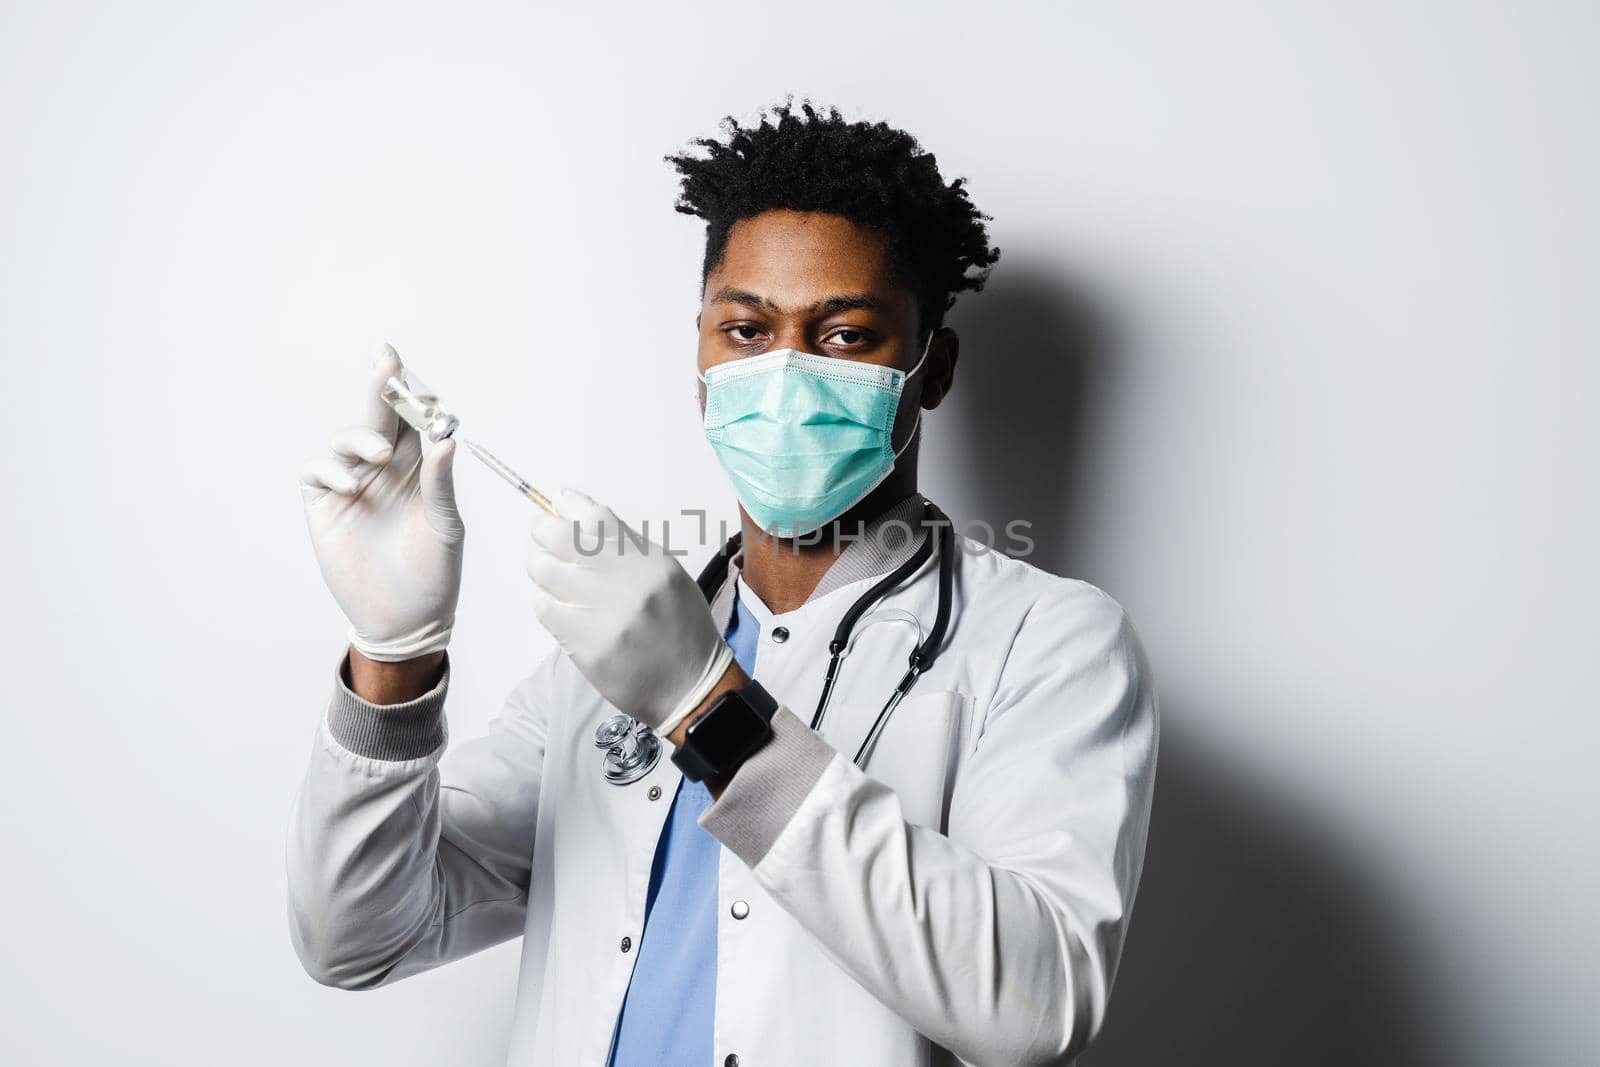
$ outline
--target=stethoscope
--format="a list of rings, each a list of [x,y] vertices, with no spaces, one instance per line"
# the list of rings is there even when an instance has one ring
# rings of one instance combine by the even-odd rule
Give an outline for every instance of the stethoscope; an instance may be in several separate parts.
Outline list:
[[[829,645],[830,658],[820,698],[810,724],[813,732],[821,728],[855,625],[866,612],[917,572],[936,550],[938,554],[938,604],[933,628],[912,650],[907,669],[884,704],[853,759],[856,766],[864,768],[892,714],[921,675],[931,668],[939,654],[948,625],[953,593],[954,554],[949,543],[951,523],[931,502],[924,501],[924,522],[933,528],[910,558],[867,590],[844,614]],[[595,745],[605,750],[602,766],[604,778],[616,786],[628,785],[645,777],[660,759],[661,739],[642,723],[620,713],[603,721],[596,730]],[[725,583],[732,560],[742,546],[742,534],[735,533],[709,562],[696,581],[709,604]]]

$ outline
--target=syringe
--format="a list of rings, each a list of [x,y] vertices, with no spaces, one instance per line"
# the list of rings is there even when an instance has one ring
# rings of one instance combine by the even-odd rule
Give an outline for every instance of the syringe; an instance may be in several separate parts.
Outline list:
[[[402,368],[400,372],[387,380],[380,394],[383,401],[408,424],[435,443],[455,436],[461,422],[444,408],[437,395],[408,368]],[[552,515],[559,515],[552,503],[506,464],[476,442],[457,437],[468,450],[491,470],[529,499]]]
[[[457,437],[461,444],[495,473],[530,500],[552,515],[559,514],[550,501],[507,465],[479,444],[463,437]]]

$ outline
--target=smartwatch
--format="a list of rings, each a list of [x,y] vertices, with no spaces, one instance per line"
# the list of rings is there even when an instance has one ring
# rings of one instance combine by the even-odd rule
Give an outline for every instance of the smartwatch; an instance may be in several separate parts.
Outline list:
[[[730,777],[748,757],[765,744],[772,734],[770,722],[777,709],[777,703],[759,683],[752,681],[741,689],[725,692],[699,717],[689,724],[683,744],[677,747],[671,758],[688,780],[698,782],[708,777]]]

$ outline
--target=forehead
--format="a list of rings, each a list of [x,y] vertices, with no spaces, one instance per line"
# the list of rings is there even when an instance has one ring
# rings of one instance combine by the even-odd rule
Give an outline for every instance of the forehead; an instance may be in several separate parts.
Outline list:
[[[910,293],[893,280],[884,237],[835,214],[774,210],[734,223],[721,259],[709,276],[706,291],[710,293],[723,286],[733,286],[770,298],[786,309],[845,292],[870,294],[892,303],[898,296],[910,300]]]

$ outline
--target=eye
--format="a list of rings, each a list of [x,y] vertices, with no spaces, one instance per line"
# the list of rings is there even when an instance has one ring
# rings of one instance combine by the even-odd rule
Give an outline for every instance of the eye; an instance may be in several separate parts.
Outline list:
[[[836,330],[827,336],[826,343],[847,347],[859,347],[870,338],[864,330],[846,327]]]
[[[724,328],[723,332],[731,337],[736,343],[747,344],[759,340],[761,334],[759,328],[749,323],[736,323]]]

